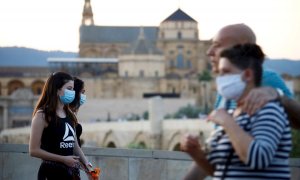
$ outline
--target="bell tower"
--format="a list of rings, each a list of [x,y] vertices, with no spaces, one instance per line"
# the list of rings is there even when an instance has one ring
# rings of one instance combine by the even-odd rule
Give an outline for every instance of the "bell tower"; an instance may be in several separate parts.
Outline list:
[[[82,25],[88,26],[93,25],[94,25],[93,14],[90,0],[85,0],[84,9],[83,8],[82,19]]]

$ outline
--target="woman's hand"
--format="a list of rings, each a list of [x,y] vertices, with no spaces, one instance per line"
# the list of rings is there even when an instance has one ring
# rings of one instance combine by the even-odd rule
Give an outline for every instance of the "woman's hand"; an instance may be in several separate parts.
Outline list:
[[[89,172],[93,170],[93,167],[91,163],[89,161],[86,165],[85,163],[85,168],[86,168],[88,172],[89,170]]]
[[[201,146],[198,139],[200,139],[196,136],[194,136],[190,134],[186,134],[188,135],[185,135],[181,141],[180,147],[182,151],[186,152],[187,153],[191,156],[194,157],[198,155],[199,153],[203,153],[202,149],[201,151]]]
[[[214,171],[214,167],[210,164],[209,163],[203,150],[202,149],[200,144],[198,140],[198,136],[195,136],[188,134],[182,139],[181,144],[181,150],[189,154],[193,159],[196,163],[199,169],[203,170],[203,173],[206,174],[212,175]]]
[[[223,125],[228,122],[233,121],[233,117],[224,109],[219,109],[212,111],[209,115],[207,119],[209,119],[207,120],[215,123],[221,126],[225,126]]]
[[[77,156],[64,156],[63,163],[68,166],[71,167],[75,167],[79,165],[79,157]]]

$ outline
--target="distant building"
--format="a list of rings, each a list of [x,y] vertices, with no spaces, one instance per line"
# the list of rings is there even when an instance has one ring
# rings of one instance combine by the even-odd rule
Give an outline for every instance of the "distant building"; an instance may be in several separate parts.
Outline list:
[[[207,93],[203,93],[203,86],[199,85],[198,74],[208,67],[208,60],[205,54],[210,42],[199,39],[198,22],[180,9],[179,9],[161,22],[159,26],[149,26],[145,27],[131,26],[98,26],[94,24],[92,8],[90,0],[85,0],[82,17],[82,22],[80,29],[79,57],[75,58],[48,58],[49,67],[47,69],[30,67],[26,68],[13,68],[1,70],[0,95],[6,98],[0,99],[0,125],[5,120],[5,125],[0,129],[25,125],[30,121],[31,112],[27,112],[28,116],[19,116],[12,119],[14,111],[20,109],[33,109],[34,103],[28,103],[22,107],[13,107],[8,100],[17,89],[22,94],[24,88],[33,92],[29,102],[35,101],[41,92],[43,85],[51,72],[60,71],[65,71],[84,80],[86,85],[88,97],[96,99],[129,98],[141,98],[159,94],[164,95],[163,97],[167,97],[189,99],[197,99],[204,94],[212,96],[213,91],[206,89]],[[208,103],[212,105],[212,101]],[[23,122],[13,123],[19,121]]]
[[[159,27],[153,26],[144,27],[130,26],[98,26],[94,25],[92,6],[90,0],[86,0],[84,5],[82,21],[80,28],[79,58],[69,59],[50,58],[48,61],[52,71],[66,71],[77,76],[98,79],[93,86],[95,90],[94,96],[98,98],[141,98],[150,93],[167,94],[174,93],[183,98],[196,98],[200,95],[201,87],[198,78],[198,74],[208,67],[208,59],[205,53],[211,41],[199,40],[198,22],[180,9],[176,11],[160,23]],[[208,92],[212,92],[209,88]]]
[[[159,26],[138,27],[134,26],[98,26],[94,24],[92,8],[90,0],[85,0],[80,31],[79,58],[48,58],[49,68],[36,68],[0,67],[0,130],[30,125],[32,112],[37,99],[42,91],[43,86],[49,75],[56,71],[65,71],[84,80],[87,94],[89,101],[80,109],[86,114],[78,116],[80,121],[90,122],[107,115],[107,119],[113,118],[128,111],[139,110],[143,112],[148,109],[142,107],[144,98],[160,95],[164,98],[173,98],[165,101],[166,107],[173,110],[179,106],[184,106],[194,100],[202,107],[212,107],[215,95],[215,83],[211,81],[199,81],[199,75],[205,70],[209,70],[208,59],[205,53],[211,41],[199,40],[198,22],[179,8],[175,12],[161,22]],[[205,126],[203,122],[191,121],[186,122],[174,120],[175,121],[149,122],[132,122],[118,125],[113,123],[86,124],[83,136],[87,144],[105,147],[127,147],[130,143],[142,145],[146,147],[156,147],[168,150],[178,150],[180,139],[184,133],[191,132],[207,138],[209,127]],[[3,142],[28,142],[29,132],[27,127],[26,133],[16,137],[13,131],[12,136],[3,134]],[[290,83],[298,97],[300,93],[300,79],[284,76]],[[128,132],[123,133],[124,124]],[[157,108],[161,103],[158,105],[152,106]],[[154,116],[152,120],[158,120]],[[160,132],[155,132],[160,128]]]

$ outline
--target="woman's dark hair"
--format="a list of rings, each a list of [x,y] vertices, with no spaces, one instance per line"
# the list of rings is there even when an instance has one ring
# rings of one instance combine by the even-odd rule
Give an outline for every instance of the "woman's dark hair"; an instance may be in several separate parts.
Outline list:
[[[259,45],[253,44],[248,44],[250,43],[247,44],[237,45],[229,49],[227,49],[222,52],[220,56],[221,57],[227,58],[230,62],[238,68],[242,70],[249,68],[254,72],[254,81],[256,86],[260,86],[262,77],[262,65],[264,61],[265,56]]]
[[[84,82],[80,79],[76,77],[72,78],[74,79],[74,84],[75,98],[69,105],[69,106],[74,113],[79,107],[80,105],[80,98],[81,92],[84,87]]]
[[[73,80],[72,76],[64,72],[56,72],[51,75],[47,80],[43,88],[42,93],[35,108],[33,112],[33,116],[38,112],[36,111],[42,110],[44,114],[45,119],[48,123],[54,119],[57,120],[56,112],[58,101],[58,90],[62,88],[64,84],[65,84],[69,81]],[[77,123],[77,119],[76,118],[70,110],[68,105],[63,106],[67,116],[68,117],[69,117],[75,125]]]

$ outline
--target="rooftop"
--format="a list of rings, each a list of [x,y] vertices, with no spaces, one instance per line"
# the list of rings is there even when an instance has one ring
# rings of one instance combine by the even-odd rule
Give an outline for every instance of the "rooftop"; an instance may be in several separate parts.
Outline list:
[[[81,26],[80,29],[80,43],[131,43],[135,41],[139,34],[140,28],[139,26]],[[146,26],[148,27],[144,27],[144,33],[146,38],[151,42],[155,42],[157,38],[158,28],[159,27],[151,26]]]
[[[198,22],[195,20],[179,8],[179,9],[172,14],[163,21],[163,22],[170,21],[187,21]]]

